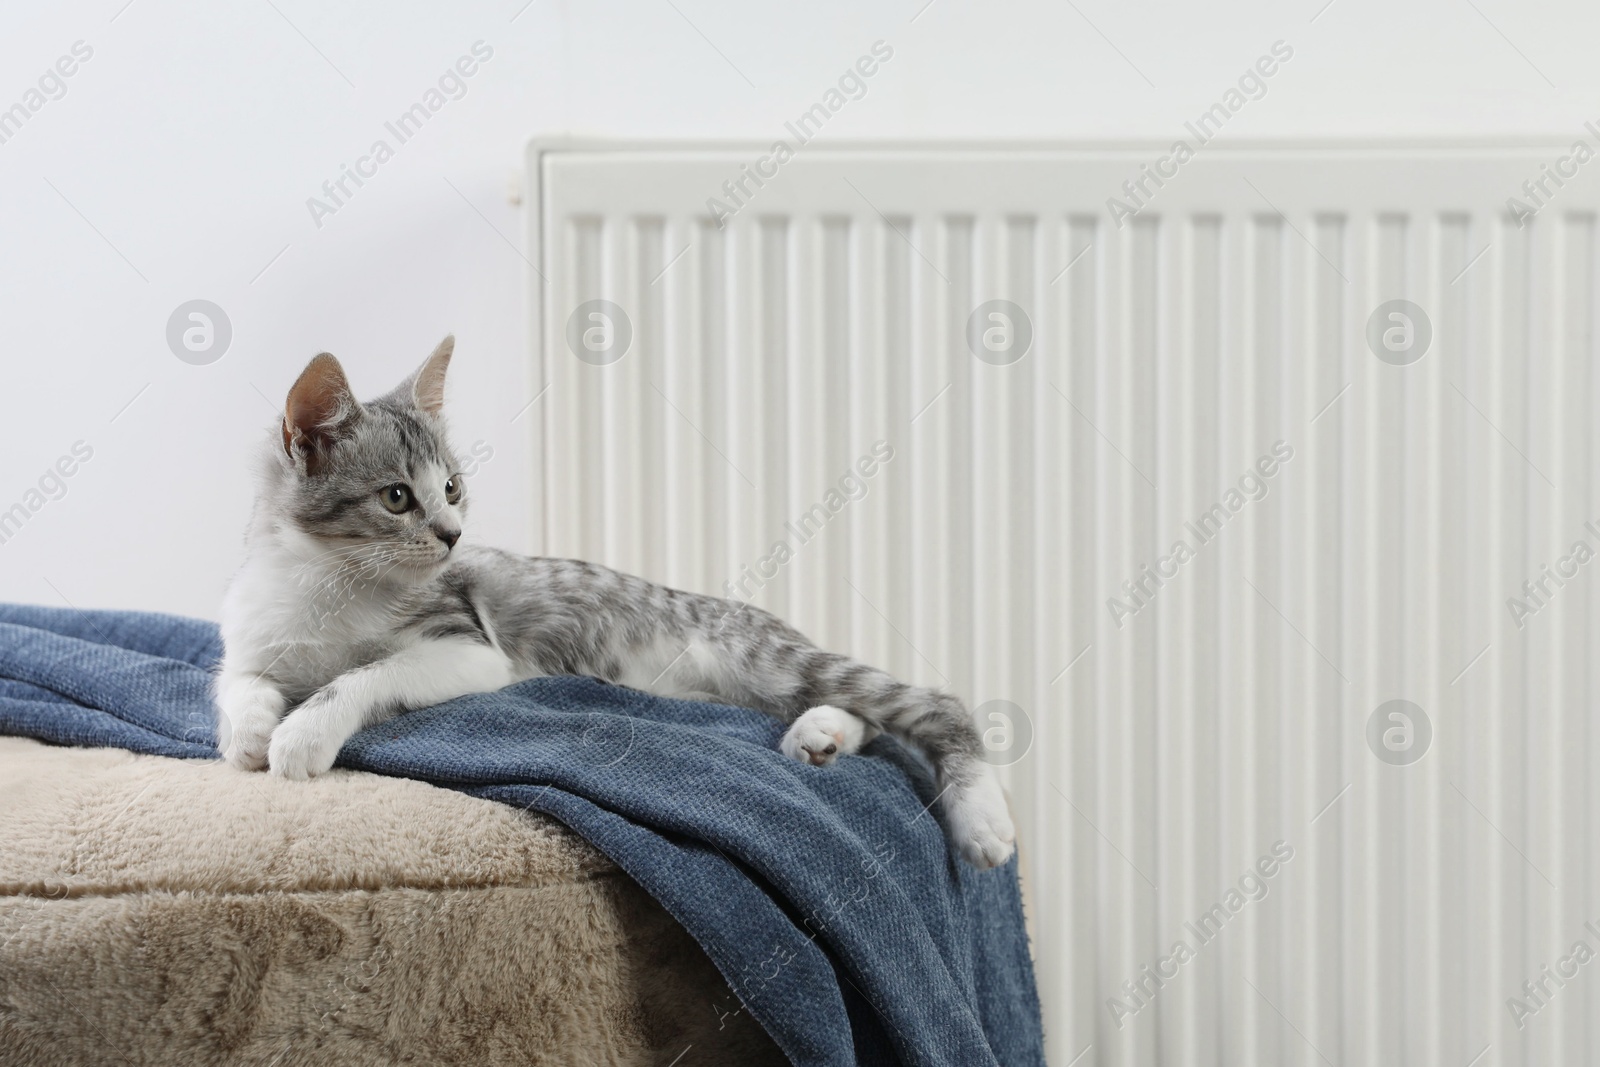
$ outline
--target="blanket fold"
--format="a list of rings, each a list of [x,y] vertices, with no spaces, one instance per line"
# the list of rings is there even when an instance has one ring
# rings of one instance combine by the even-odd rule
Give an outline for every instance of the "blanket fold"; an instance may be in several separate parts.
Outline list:
[[[583,677],[538,679],[402,715],[357,734],[342,750],[338,766],[416,779],[556,817],[596,846],[641,885],[700,943],[742,1003],[706,1006],[707,1012],[749,1012],[795,1064],[1042,1065],[1041,1023],[1014,864],[979,873],[952,856],[932,806],[936,791],[924,761],[887,736],[825,769],[795,763],[777,752],[783,725],[753,710],[658,698]],[[221,652],[214,624],[162,615],[0,606],[0,733],[185,758],[216,758],[208,673]]]

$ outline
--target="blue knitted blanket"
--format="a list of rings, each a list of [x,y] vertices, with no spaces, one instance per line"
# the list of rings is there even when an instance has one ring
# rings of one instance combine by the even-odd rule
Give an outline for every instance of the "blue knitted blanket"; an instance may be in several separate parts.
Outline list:
[[[749,1011],[796,1065],[902,1064],[958,1067],[1043,1065],[1042,1027],[1014,863],[979,873],[951,855],[931,804],[936,794],[926,764],[887,736],[826,769],[802,765],[779,754],[780,723],[752,710],[664,699],[584,678],[543,678],[405,714],[358,734],[343,748],[338,766],[410,778],[552,815],[597,846],[665,907],[703,947],[739,999],[707,1011]],[[0,605],[0,732],[61,744],[107,746],[169,757],[217,758],[208,673],[222,651],[215,624],[165,615]]]

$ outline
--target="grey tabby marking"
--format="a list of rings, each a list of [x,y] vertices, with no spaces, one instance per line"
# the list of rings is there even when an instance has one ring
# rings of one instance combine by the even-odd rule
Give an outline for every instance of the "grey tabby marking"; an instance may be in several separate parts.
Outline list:
[[[949,832],[962,855],[978,866],[994,866],[1010,856],[1015,831],[965,708],[950,694],[904,684],[881,670],[818,648],[777,616],[746,603],[670,588],[584,561],[529,557],[459,541],[469,498],[441,416],[444,376],[454,345],[448,337],[418,371],[389,394],[364,404],[355,401],[338,361],[325,353],[311,362],[289,393],[284,418],[264,453],[246,563],[230,588],[223,614],[226,654],[217,689],[227,759],[239,766],[302,778],[325,771],[352,732],[399,712],[540,675],[586,675],[668,696],[697,697],[759,709],[790,725],[783,750],[801,761],[824,765],[885,730],[920,748],[936,766]]]

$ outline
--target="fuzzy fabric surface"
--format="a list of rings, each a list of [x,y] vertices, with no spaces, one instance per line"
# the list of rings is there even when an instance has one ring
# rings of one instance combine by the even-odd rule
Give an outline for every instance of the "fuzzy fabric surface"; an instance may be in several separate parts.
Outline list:
[[[776,751],[783,725],[755,711],[659,698],[581,677],[541,678],[406,714],[358,734],[342,750],[337,766],[411,778],[552,815],[604,853],[683,924],[736,994],[711,1013],[718,1024],[747,1015],[760,1024],[793,1063],[802,1065],[903,1064],[960,1067],[1043,1065],[1042,1032],[1014,861],[982,873],[953,858],[931,806],[937,793],[924,762],[886,736],[828,768],[799,764]],[[0,731],[65,744],[114,746],[157,755],[215,758],[207,673],[220,651],[210,623],[144,614],[0,606]]]
[[[67,1065],[544,1064],[653,1065],[708,1063],[777,1065],[787,1061],[749,1016],[719,1016],[731,994],[711,963],[679,924],[602,854],[550,818],[408,780],[340,770],[304,784],[236,772],[217,761],[180,760],[107,749],[71,749],[0,736],[0,1062],[12,1067]]]

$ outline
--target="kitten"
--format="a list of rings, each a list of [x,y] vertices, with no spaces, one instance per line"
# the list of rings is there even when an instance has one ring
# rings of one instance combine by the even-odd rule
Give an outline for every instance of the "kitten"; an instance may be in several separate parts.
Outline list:
[[[301,780],[328,770],[350,735],[398,713],[548,674],[587,675],[661,695],[755,707],[790,724],[780,744],[784,755],[824,766],[886,730],[923,750],[937,770],[947,827],[960,854],[979,868],[1002,864],[1013,852],[1014,831],[1005,800],[963,705],[950,695],[901,683],[884,672],[818,648],[778,618],[746,603],[676,590],[586,562],[528,557],[461,542],[468,490],[441,420],[445,375],[455,342],[447,337],[415,373],[385,397],[358,404],[335,357],[315,356],[295,382],[264,454],[244,565],[227,592],[221,625],[226,651],[216,685],[221,746],[232,765]]]

